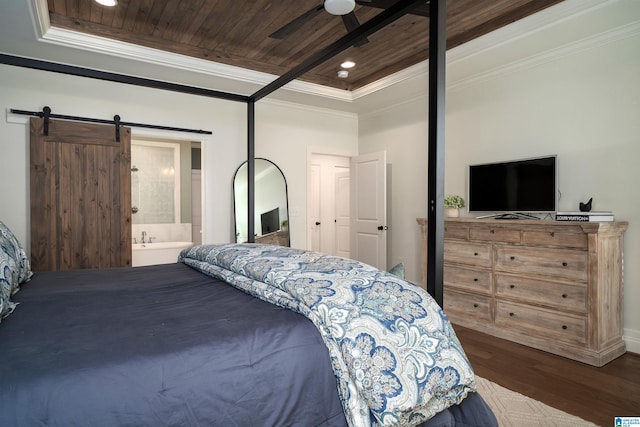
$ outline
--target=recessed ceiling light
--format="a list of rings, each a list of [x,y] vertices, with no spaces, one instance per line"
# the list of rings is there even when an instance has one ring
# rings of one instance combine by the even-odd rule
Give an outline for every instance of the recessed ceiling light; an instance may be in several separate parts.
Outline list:
[[[104,6],[112,7],[117,5],[117,0],[94,0],[98,3]]]
[[[339,70],[338,73],[337,72],[339,78],[343,78],[343,79],[348,77],[349,73],[347,70]]]
[[[342,64],[341,62],[341,67],[347,69],[353,68],[356,64],[354,61],[350,60],[345,60]]]

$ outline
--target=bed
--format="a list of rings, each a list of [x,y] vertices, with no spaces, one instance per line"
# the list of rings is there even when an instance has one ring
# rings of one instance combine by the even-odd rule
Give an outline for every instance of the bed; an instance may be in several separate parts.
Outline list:
[[[17,261],[3,260],[3,317],[0,326],[0,426],[56,425],[129,426],[353,426],[367,425],[492,426],[497,424],[488,406],[475,391],[473,373],[445,316],[439,315],[420,323],[428,317],[414,301],[427,294],[418,289],[402,288],[399,315],[380,305],[386,293],[376,285],[414,286],[399,278],[353,261],[287,248],[253,244],[206,245],[183,251],[178,263],[143,267],[37,273],[30,278],[27,259],[17,246],[4,246],[0,254],[18,253]],[[356,306],[345,309],[339,303],[348,288],[357,289]],[[352,310],[381,314],[385,320],[375,327],[363,322],[365,315]],[[417,332],[429,322],[436,333],[429,339]],[[400,335],[407,341],[399,349],[382,342],[394,341]],[[412,385],[405,380],[405,373],[423,379]],[[420,366],[422,361],[433,368],[422,372],[407,366]],[[354,356],[368,344],[371,351],[359,359]],[[394,357],[414,362],[393,364]]]

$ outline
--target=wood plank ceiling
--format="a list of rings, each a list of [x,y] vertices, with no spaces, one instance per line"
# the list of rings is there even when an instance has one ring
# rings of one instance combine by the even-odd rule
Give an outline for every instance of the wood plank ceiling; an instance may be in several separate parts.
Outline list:
[[[323,9],[321,0],[120,0],[114,8],[101,6],[93,0],[47,0],[51,25],[157,49],[276,75],[282,75],[315,52],[346,34],[346,26],[341,17],[330,15]],[[428,7],[419,6],[414,13],[405,16],[369,37],[366,44],[351,48],[300,77],[301,80],[341,89],[354,90],[427,59],[428,55]],[[447,49],[455,47],[562,1],[558,0],[447,0]],[[360,23],[367,21],[380,12],[378,7],[393,4],[396,0],[358,0],[354,12]],[[302,26],[280,39],[269,36],[305,12],[309,12]],[[338,78],[337,73],[343,60],[349,58],[357,63],[346,79]]]

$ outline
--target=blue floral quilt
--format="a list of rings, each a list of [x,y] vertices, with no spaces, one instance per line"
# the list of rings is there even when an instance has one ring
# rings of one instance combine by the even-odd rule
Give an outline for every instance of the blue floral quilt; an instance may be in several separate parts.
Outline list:
[[[283,247],[254,244],[229,244],[225,245],[204,245],[184,250],[178,260],[206,274],[219,278],[244,291],[263,300],[295,311],[305,316],[315,324],[328,348],[346,418],[352,427],[381,425],[413,426],[424,422],[451,405],[458,404],[475,388],[474,373],[448,319],[436,302],[421,288],[395,276],[354,260]]]

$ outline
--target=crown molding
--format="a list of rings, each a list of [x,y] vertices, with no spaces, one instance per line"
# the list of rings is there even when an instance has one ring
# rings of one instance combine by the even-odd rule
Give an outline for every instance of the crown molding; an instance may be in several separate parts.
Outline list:
[[[295,108],[299,110],[328,115],[335,117],[348,118],[350,119],[359,117],[357,113],[353,112],[338,110],[330,108],[326,108],[318,106],[303,104],[293,101],[288,101],[266,97],[264,98],[258,103],[256,108],[260,108],[259,105],[269,105],[284,108]]]
[[[456,62],[470,58],[519,39],[533,34],[565,20],[618,0],[566,0],[511,24],[498,29],[448,51],[447,56],[447,62],[452,64]]]
[[[428,73],[428,60],[427,60],[406,68],[405,69],[388,76],[382,78],[376,81],[357,89],[352,92],[354,100],[367,96],[380,90],[411,79],[413,78],[422,76]]]
[[[497,78],[576,54],[589,49],[640,35],[640,21],[632,23],[577,40],[537,54],[525,56],[521,59],[498,65],[483,72],[475,73],[456,79],[448,79],[446,83],[447,91],[458,90],[473,84]],[[484,51],[510,40],[507,34],[513,32],[505,27],[504,31],[499,30],[484,37],[475,40],[447,52],[447,65],[451,65]],[[429,93],[416,93],[412,96],[382,107],[370,110],[360,116],[360,118],[370,118],[386,114],[398,106],[415,103],[426,98]],[[410,78],[420,78],[424,80],[428,79],[428,60],[418,66],[406,70]],[[574,7],[583,5],[573,3],[571,7],[564,9],[566,16],[573,16],[586,10],[580,7],[578,12]],[[588,0],[583,3],[590,2],[589,9],[612,3],[612,0]],[[537,28],[535,23],[530,23],[535,29],[526,33],[530,34],[542,28]],[[547,21],[549,25],[558,21]],[[358,92],[355,97],[361,97]],[[386,87],[382,83],[381,88]]]
[[[446,54],[446,61],[447,65],[472,57],[488,50],[541,30],[577,14],[584,13],[588,10],[610,2],[613,0],[565,0],[565,1],[499,29],[452,49],[448,50]],[[371,94],[377,91],[411,79],[423,77],[428,75],[428,60],[426,60],[358,89],[353,92],[354,100]]]
[[[264,86],[278,78],[278,76],[230,65],[218,63],[132,44],[60,28],[50,27],[40,40],[47,42],[105,54],[126,59],[131,59],[180,70],[185,70],[214,77],[227,79]],[[344,101],[349,101],[353,99],[349,91],[329,87],[311,83],[295,80],[286,85],[284,89],[306,94]]]
[[[50,27],[50,19],[49,17],[47,0],[32,0],[30,10],[33,17],[34,28],[37,38],[41,39]]]
[[[185,70],[210,76],[263,86],[275,80],[278,76],[205,60],[167,52],[51,26],[48,14],[47,0],[31,0],[35,29],[40,41],[96,52],[131,60],[135,60],[179,70]],[[447,65],[451,65],[531,34],[574,16],[619,0],[567,0],[448,51],[446,55]],[[424,61],[352,91],[344,90],[298,80],[289,83],[281,89],[303,94],[341,101],[351,102],[381,90],[415,78],[424,78],[428,73],[428,61]],[[499,67],[503,72],[552,57],[545,54],[532,57],[525,54],[525,59]],[[502,72],[498,70],[492,70],[481,75],[476,75],[453,82],[451,87],[456,87]],[[557,49],[549,55],[561,55],[572,46]]]
[[[447,90],[453,90],[460,89],[479,82],[493,79],[560,59],[599,46],[615,42],[627,38],[636,36],[640,34],[640,22],[636,22],[621,27],[579,40],[575,42],[563,45],[556,48],[493,68],[481,73],[477,73],[454,81],[447,82]]]
[[[180,70],[185,70],[210,76],[263,86],[278,78],[278,76],[234,66],[163,51],[93,35],[51,26],[48,13],[47,0],[31,0],[35,29],[40,41],[109,55],[121,58],[135,60]],[[348,91],[296,80],[286,85],[284,89],[300,93],[318,96],[343,101],[353,101],[352,93]]]

